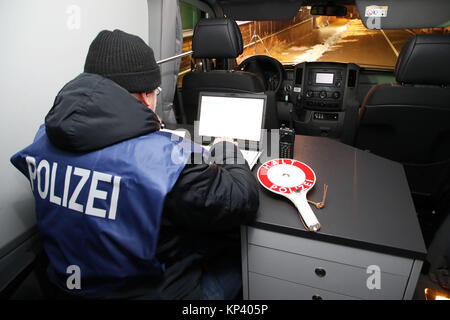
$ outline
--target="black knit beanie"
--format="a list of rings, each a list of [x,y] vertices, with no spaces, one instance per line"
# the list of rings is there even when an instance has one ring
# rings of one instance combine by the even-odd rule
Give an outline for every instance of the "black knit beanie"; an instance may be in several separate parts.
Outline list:
[[[97,36],[91,44],[85,62],[84,72],[89,73],[98,74],[112,80],[127,90],[131,93],[150,92],[157,88],[161,83],[160,69],[155,60],[153,51],[140,37],[117,30],[112,31],[102,30]]]

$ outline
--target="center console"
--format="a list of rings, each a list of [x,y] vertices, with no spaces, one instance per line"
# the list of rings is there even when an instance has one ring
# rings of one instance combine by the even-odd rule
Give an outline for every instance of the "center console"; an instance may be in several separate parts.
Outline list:
[[[319,62],[308,62],[298,64],[286,70],[286,77],[283,82],[282,92],[278,104],[279,118],[283,121],[292,122],[297,134],[321,136],[328,136],[334,138],[341,138],[346,122],[351,121],[350,114],[355,111],[357,96],[357,87],[359,72],[359,67],[354,64]]]

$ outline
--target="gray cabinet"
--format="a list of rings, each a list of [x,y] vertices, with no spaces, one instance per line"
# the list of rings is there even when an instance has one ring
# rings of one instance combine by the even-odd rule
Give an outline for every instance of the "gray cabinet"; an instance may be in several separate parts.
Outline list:
[[[242,235],[244,294],[244,299],[331,299],[336,300],[359,299],[408,299],[412,297],[412,292],[407,291],[408,286],[415,288],[422,262],[412,259],[329,243],[250,227],[242,226]],[[378,274],[374,274],[370,266],[376,266]],[[375,286],[374,277],[378,277],[379,286]]]

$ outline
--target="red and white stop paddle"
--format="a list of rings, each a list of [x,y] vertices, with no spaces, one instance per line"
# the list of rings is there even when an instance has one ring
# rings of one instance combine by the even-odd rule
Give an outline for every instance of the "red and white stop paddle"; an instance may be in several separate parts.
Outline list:
[[[286,197],[292,201],[298,210],[302,222],[307,230],[312,231],[317,231],[321,228],[320,224],[307,201],[306,194],[314,185],[316,181],[316,176],[313,170],[305,164],[296,160],[288,159],[275,159],[266,162],[259,167],[257,175],[261,184],[270,191]]]

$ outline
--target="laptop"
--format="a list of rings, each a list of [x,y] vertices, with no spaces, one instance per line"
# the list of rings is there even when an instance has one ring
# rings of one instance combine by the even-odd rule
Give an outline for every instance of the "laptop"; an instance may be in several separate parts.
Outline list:
[[[199,108],[198,113],[199,129],[198,133],[203,142],[209,143],[213,142],[215,137],[225,137],[235,139],[239,142],[239,147],[251,170],[264,150],[261,149],[260,144],[262,137],[267,99],[266,95],[262,93],[229,93],[207,92],[200,92],[199,97]],[[209,149],[211,145],[205,147]]]

